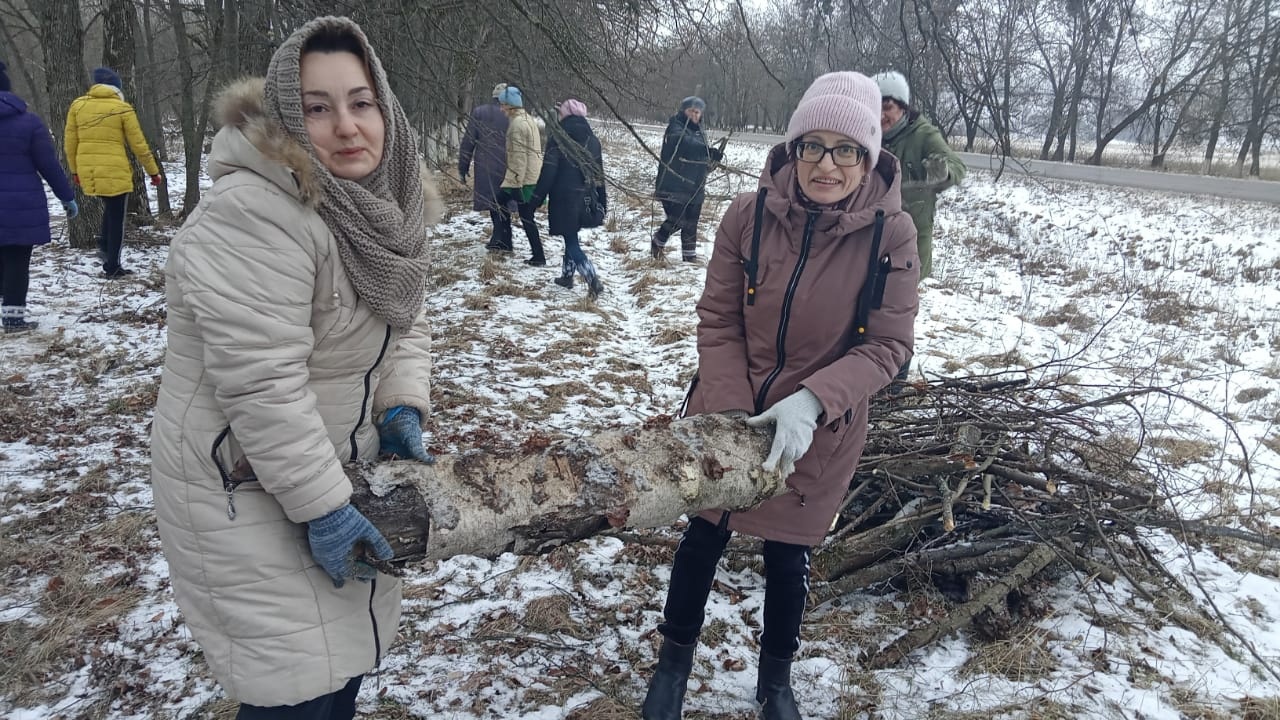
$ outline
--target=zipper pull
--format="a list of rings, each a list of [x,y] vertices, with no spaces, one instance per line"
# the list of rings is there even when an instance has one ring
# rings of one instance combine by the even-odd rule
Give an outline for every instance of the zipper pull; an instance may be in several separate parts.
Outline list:
[[[236,511],[233,497],[235,489],[235,486],[231,486],[226,490],[227,502],[227,511],[228,519],[232,521],[236,520]]]

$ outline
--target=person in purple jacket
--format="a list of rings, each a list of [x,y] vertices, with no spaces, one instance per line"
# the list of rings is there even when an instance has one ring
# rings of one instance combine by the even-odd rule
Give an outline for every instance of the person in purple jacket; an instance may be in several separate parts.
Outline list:
[[[26,102],[12,92],[4,64],[0,61],[0,299],[0,315],[5,333],[27,332],[38,324],[27,318],[26,308],[31,254],[35,246],[49,243],[51,239],[48,206],[42,182],[47,182],[63,205],[69,220],[78,213],[73,189],[58,161],[49,130],[39,116],[29,111]]]
[[[474,161],[473,210],[486,211],[490,214],[493,230],[487,243],[501,243],[497,233],[502,223],[497,195],[506,172],[506,136],[509,120],[500,107],[497,98],[507,88],[507,83],[499,83],[493,88],[491,101],[475,107],[470,115],[460,147],[459,176],[464,184]],[[508,246],[512,243],[508,236],[504,242]]]

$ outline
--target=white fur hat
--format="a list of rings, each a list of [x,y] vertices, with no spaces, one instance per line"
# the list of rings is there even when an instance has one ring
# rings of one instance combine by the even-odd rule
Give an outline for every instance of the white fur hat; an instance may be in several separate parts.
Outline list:
[[[891,98],[899,101],[904,105],[910,105],[910,90],[907,80],[901,73],[894,71],[886,71],[878,74],[873,77],[879,87],[882,98]]]

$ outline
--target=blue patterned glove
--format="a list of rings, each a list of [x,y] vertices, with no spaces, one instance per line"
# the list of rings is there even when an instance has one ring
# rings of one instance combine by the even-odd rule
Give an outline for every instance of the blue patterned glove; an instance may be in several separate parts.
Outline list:
[[[430,464],[434,463],[435,459],[424,447],[421,426],[421,415],[417,409],[405,406],[397,406],[387,411],[379,428],[381,451],[383,455],[390,455],[403,459],[411,459]]]
[[[73,199],[62,204],[68,220],[75,218],[78,214],[78,203]]]
[[[342,587],[347,579],[352,577],[365,582],[377,576],[377,570],[359,560],[369,551],[375,560],[389,560],[395,555],[390,545],[374,526],[353,506],[347,505],[308,523],[308,539],[313,559],[333,580],[335,587]]]

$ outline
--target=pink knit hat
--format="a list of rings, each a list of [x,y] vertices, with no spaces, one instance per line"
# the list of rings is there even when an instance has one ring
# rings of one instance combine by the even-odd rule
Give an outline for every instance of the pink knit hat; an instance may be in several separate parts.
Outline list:
[[[570,98],[560,103],[558,107],[559,119],[563,120],[568,116],[573,115],[583,117],[587,117],[587,109],[584,103],[579,100]]]
[[[877,83],[860,73],[847,71],[827,73],[816,79],[805,92],[789,122],[785,139],[788,144],[812,131],[831,131],[847,136],[868,150],[871,167],[877,165],[882,133],[880,123],[881,95]]]

